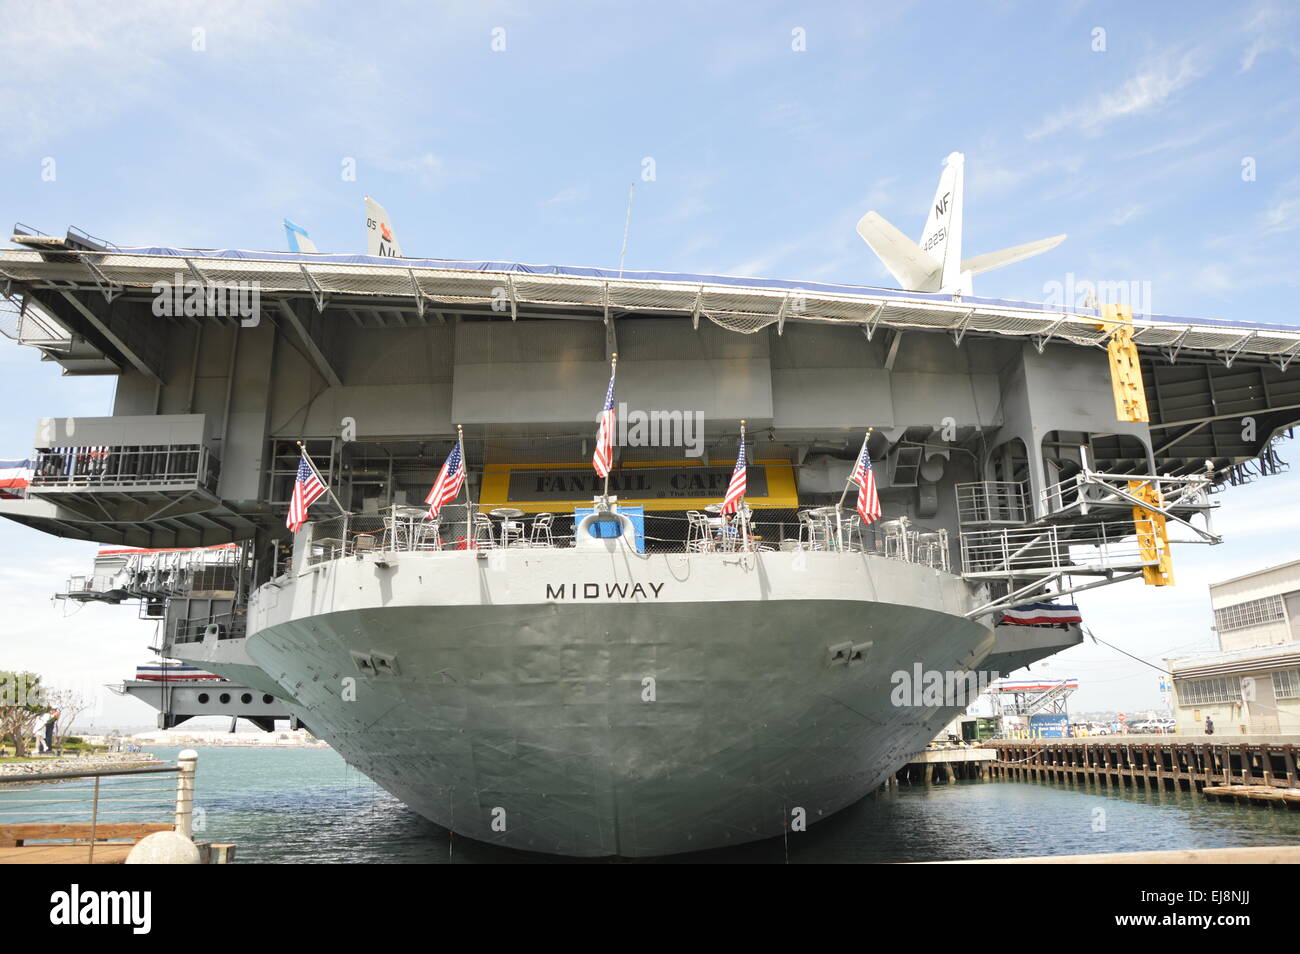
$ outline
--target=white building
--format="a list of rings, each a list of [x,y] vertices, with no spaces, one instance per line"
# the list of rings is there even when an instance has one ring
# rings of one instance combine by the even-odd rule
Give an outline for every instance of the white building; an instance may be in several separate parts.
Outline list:
[[[1174,678],[1175,716],[1180,734],[1203,734],[1206,717],[1213,719],[1216,734],[1300,734],[1300,561],[1295,561],[1210,585],[1210,593],[1220,651],[1168,660]]]
[[[1210,585],[1211,602],[1221,650],[1227,652],[1300,641],[1300,560]]]

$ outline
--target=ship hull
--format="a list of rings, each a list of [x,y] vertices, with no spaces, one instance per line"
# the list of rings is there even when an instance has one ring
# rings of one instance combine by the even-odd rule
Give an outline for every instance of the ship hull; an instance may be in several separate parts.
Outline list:
[[[899,673],[971,671],[988,655],[995,641],[991,630],[960,615],[971,599],[960,579],[931,569],[860,554],[640,555],[555,552],[511,557],[511,567],[493,567],[464,553],[419,555],[385,568],[354,560],[332,561],[254,604],[247,651],[260,668],[281,683],[298,716],[356,767],[419,813],[464,836],[515,848],[577,856],[653,856],[735,844],[799,830],[862,798],[929,740],[959,706],[899,691]]]

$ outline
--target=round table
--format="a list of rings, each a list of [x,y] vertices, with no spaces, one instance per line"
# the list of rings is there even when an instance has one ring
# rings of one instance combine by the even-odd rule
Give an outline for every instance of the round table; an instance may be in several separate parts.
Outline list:
[[[811,525],[815,525],[820,531],[827,549],[839,549],[843,546],[840,542],[841,526],[838,520],[841,508],[834,505],[830,505],[809,509],[799,512],[808,517]]]
[[[400,505],[393,508],[393,547],[414,549],[419,526],[428,516],[428,511],[425,507],[405,506]]]
[[[511,521],[524,516],[524,511],[517,508],[506,507],[492,509],[488,514],[501,520],[501,546],[506,547],[508,543],[508,531],[511,525]],[[522,542],[523,529],[520,525],[520,538]]]

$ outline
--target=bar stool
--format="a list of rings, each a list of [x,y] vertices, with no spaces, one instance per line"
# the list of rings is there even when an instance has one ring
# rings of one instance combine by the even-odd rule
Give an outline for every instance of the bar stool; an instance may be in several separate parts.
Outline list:
[[[934,531],[927,531],[917,534],[916,556],[917,562],[922,563],[935,569],[946,570],[948,566],[948,557],[947,534],[945,529]]]
[[[866,549],[863,533],[863,524],[860,516],[856,511],[847,517],[841,518],[841,526],[843,534],[843,548],[847,551],[857,552]],[[852,542],[856,533],[858,541],[856,547]]]
[[[688,527],[687,552],[706,552],[714,549],[714,543],[708,517],[702,511],[687,511]]]
[[[412,549],[423,550],[441,550],[441,518],[436,518],[417,525]]]
[[[540,513],[533,520],[529,542],[531,547],[554,547],[552,532],[552,526],[555,514],[551,513]]]
[[[802,547],[809,550],[826,550],[829,540],[828,526],[816,511],[806,510],[798,512],[797,516],[800,522],[799,540]]]
[[[521,520],[509,519],[503,519],[501,524],[502,530],[502,547],[525,545],[524,533],[526,527]]]
[[[885,556],[896,559],[909,560],[907,517],[901,517],[896,519],[882,522],[879,527],[884,532]]]
[[[473,515],[473,534],[471,543],[474,549],[492,549],[496,548],[495,528],[490,518],[485,514],[476,511]]]

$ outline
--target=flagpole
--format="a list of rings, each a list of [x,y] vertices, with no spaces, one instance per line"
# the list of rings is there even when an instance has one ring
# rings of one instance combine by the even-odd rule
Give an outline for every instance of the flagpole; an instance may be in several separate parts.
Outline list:
[[[747,550],[749,541],[748,536],[748,523],[747,525],[745,494],[741,495],[738,512],[741,526],[742,551]],[[745,419],[740,419],[740,455],[746,458],[746,469],[748,465],[747,457],[745,453],[746,425]],[[746,492],[748,482],[746,476]]]
[[[855,459],[854,464],[836,509],[837,534],[841,548],[843,548],[843,532],[841,515],[849,488],[852,483],[852,477],[863,454],[867,452],[867,446],[874,427],[869,427],[865,433],[863,443],[858,455]],[[860,536],[860,541],[865,540],[865,527]]]
[[[327,481],[323,478],[310,455],[306,450],[303,442],[300,439],[297,443],[303,456],[307,461],[313,472],[342,514],[348,513],[334,494]]]
[[[458,441],[461,457],[461,464],[463,476],[462,483],[466,499],[466,511],[464,537],[466,544],[466,550],[471,549],[470,542],[473,536],[472,517],[472,509],[473,505],[468,484],[468,470],[464,442],[462,425],[457,424]]]
[[[468,485],[468,470],[465,471],[465,479],[467,506],[466,523],[466,550],[476,549],[474,542],[474,533],[473,518],[481,509],[481,502],[483,490],[482,482],[480,482],[480,495],[477,505],[473,502],[470,496]],[[465,466],[463,435],[460,425],[458,425],[458,437],[461,441],[462,466]]]
[[[863,452],[866,448],[870,437],[875,427],[869,427],[866,432],[859,454],[855,459],[854,467],[856,468],[857,461],[860,460]],[[849,488],[852,484],[852,470],[850,476],[847,481],[837,508],[843,508]]]
[[[604,478],[604,483],[603,495],[605,507],[608,507],[608,495],[609,471],[612,471],[614,450],[615,435],[611,433],[610,438],[611,445],[610,460],[610,467]],[[611,383],[613,383],[616,377],[618,354],[612,352],[611,375]]]

